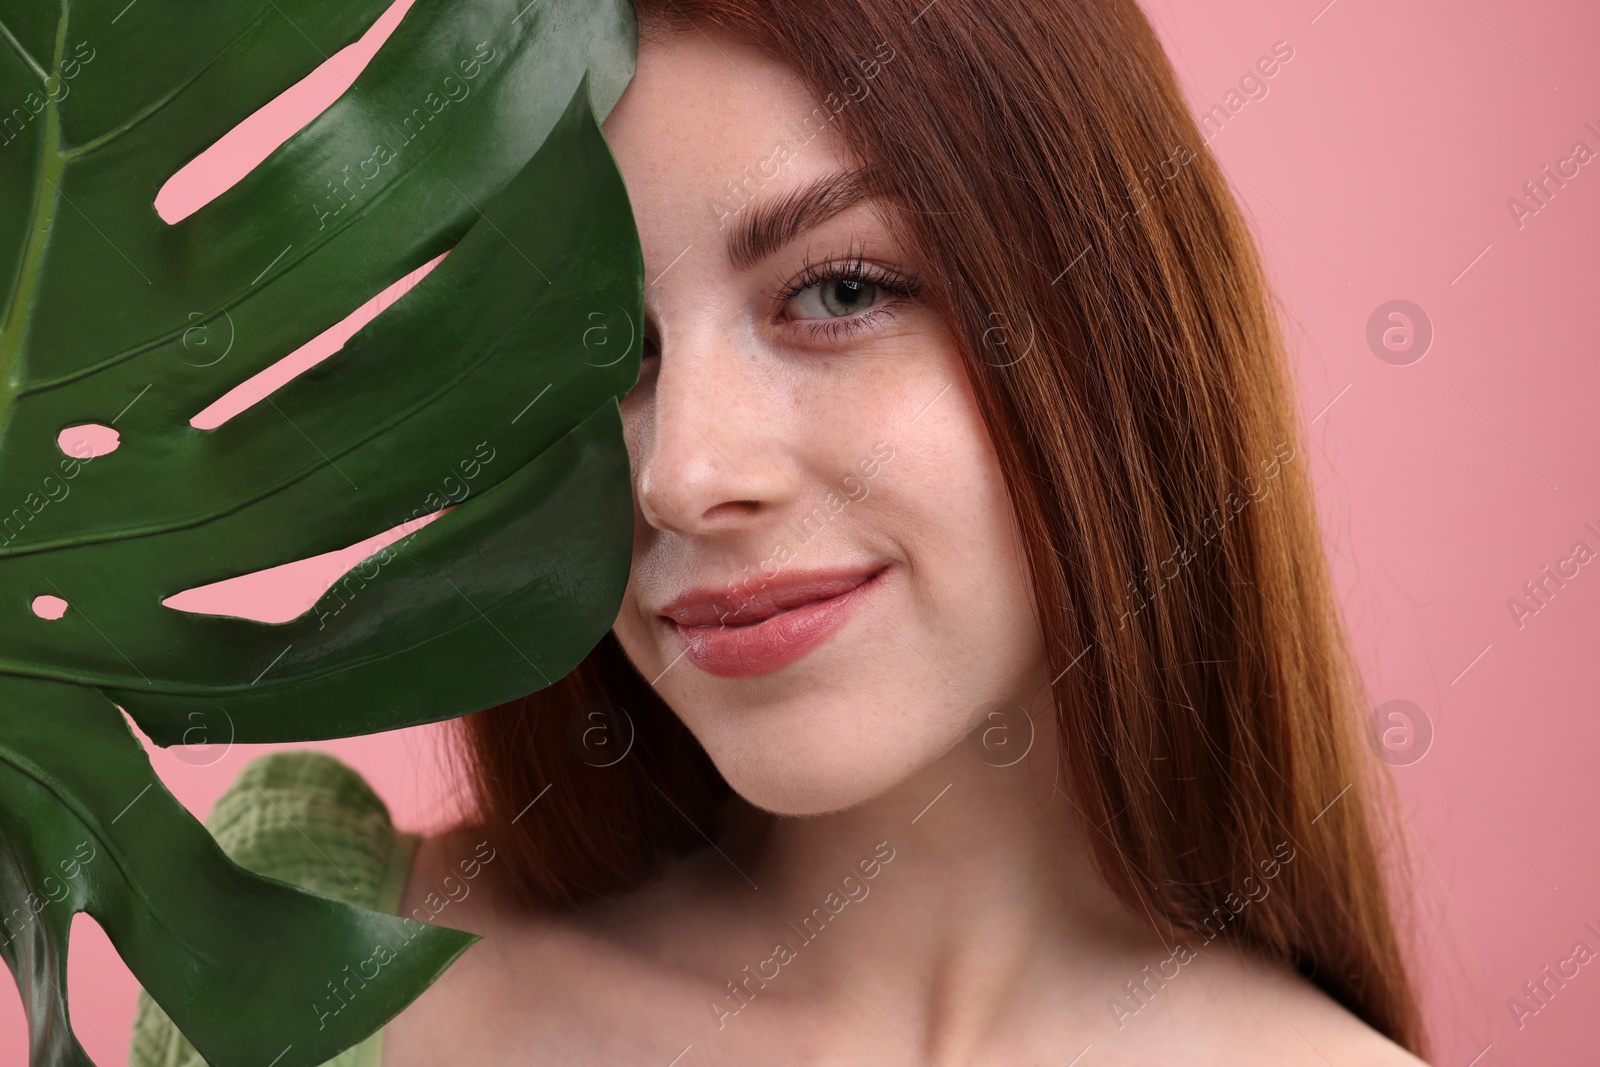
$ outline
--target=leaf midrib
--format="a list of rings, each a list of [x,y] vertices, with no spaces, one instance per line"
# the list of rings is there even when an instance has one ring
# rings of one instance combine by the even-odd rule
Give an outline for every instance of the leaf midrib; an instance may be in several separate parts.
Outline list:
[[[48,248],[48,238],[61,196],[59,180],[64,174],[65,160],[61,153],[61,119],[58,100],[47,91],[42,143],[35,177],[28,238],[4,324],[0,328],[0,442],[4,437],[12,404],[26,376],[24,355],[31,315],[27,314],[37,293],[42,277],[42,263]],[[70,0],[62,0],[51,69],[59,69],[63,57],[70,10]],[[21,52],[20,46],[7,30],[6,35]]]

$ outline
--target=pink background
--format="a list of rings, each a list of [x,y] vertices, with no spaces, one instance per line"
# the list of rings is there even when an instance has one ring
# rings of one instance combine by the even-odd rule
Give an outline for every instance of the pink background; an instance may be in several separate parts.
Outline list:
[[[1431,0],[1401,5],[1362,0],[1203,3],[1145,0],[1198,116],[1216,104],[1281,40],[1295,53],[1209,140],[1253,221],[1285,309],[1329,553],[1374,699],[1406,699],[1420,707],[1435,736],[1422,759],[1395,768],[1416,853],[1417,968],[1442,1066],[1593,1063],[1600,1023],[1600,961],[1586,966],[1519,1028],[1506,1002],[1583,940],[1600,951],[1584,922],[1600,923],[1600,870],[1593,816],[1600,807],[1595,667],[1600,626],[1600,562],[1585,566],[1519,628],[1507,602],[1581,540],[1600,552],[1600,486],[1597,347],[1592,314],[1600,272],[1600,159],[1586,165],[1520,226],[1506,203],[1581,140],[1600,153],[1600,17],[1590,0]],[[162,214],[186,213],[234,180],[345,88],[410,1],[402,0],[362,43],[339,53],[162,194]],[[433,828],[449,820],[451,787],[439,760],[440,727],[323,744],[373,780],[403,826]],[[137,986],[94,923],[79,915],[71,957],[74,1024],[89,1051],[102,1066],[123,1062]],[[173,793],[200,817],[259,747],[151,755]],[[1435,330],[1427,355],[1404,367],[1380,360],[1366,342],[1369,316],[1395,298],[1420,305]],[[292,589],[279,576],[248,596],[292,617],[341,571],[336,559]],[[24,1064],[23,1014],[11,992],[0,993],[0,1065]],[[297,369],[332,352],[341,340],[329,337],[295,355]]]

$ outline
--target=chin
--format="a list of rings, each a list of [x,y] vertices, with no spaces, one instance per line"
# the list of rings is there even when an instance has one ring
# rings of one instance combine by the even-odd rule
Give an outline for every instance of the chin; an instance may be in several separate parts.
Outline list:
[[[839,711],[853,720],[837,728],[819,718],[814,705],[797,710],[783,723],[777,709],[763,709],[764,721],[754,725],[746,714],[739,722],[730,721],[739,713],[730,711],[728,720],[700,733],[700,741],[731,788],[749,803],[772,814],[794,816],[820,815],[851,808],[889,792],[939,756],[937,752],[920,752],[920,746],[908,746],[903,717],[882,723],[881,731],[863,730],[854,704],[849,712]]]
[[[725,768],[719,762],[718,767],[733,789],[748,803],[771,814],[786,816],[815,816],[847,810],[883,794],[904,779],[855,773],[853,768],[842,769],[842,773],[822,775],[810,774],[791,766],[775,774],[762,773],[749,767]]]

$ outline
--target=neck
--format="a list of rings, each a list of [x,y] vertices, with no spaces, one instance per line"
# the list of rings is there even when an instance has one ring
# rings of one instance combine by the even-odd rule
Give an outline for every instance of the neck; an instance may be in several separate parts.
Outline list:
[[[1030,746],[1020,711],[1002,726],[997,720],[986,758],[965,740],[939,761],[882,796],[844,811],[811,817],[759,817],[759,831],[733,835],[724,845],[745,878],[734,874],[740,942],[759,947],[759,961],[739,974],[727,999],[731,1011],[766,991],[761,975],[788,990],[869,1003],[896,1023],[923,1054],[957,1058],[993,1037],[1019,984],[1060,971],[1064,961],[1085,961],[1098,946],[1147,937],[1150,931],[1115,898],[1094,868],[1085,829],[1058,771],[1058,742],[1051,693],[1046,684],[1028,705],[1034,735]]]

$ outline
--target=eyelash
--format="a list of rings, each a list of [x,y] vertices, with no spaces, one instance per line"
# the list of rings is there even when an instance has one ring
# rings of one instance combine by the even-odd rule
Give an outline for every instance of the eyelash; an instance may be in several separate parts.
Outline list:
[[[791,283],[769,294],[775,301],[782,305],[815,285],[849,281],[865,282],[894,295],[897,299],[886,301],[855,315],[824,320],[795,320],[804,323],[801,327],[813,337],[832,342],[876,325],[883,317],[893,315],[897,309],[920,294],[924,285],[916,275],[903,275],[865,262],[860,251],[852,247],[845,262],[823,262],[820,266],[806,256],[800,274]]]

